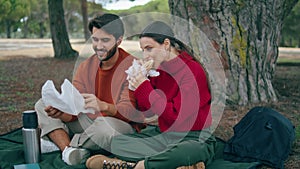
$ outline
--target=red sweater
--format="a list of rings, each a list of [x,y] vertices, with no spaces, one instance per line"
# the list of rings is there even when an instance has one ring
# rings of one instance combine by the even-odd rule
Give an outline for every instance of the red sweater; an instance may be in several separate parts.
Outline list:
[[[125,72],[132,63],[133,57],[128,54],[127,52],[120,48],[118,48],[119,54],[119,58],[117,62],[114,67],[107,71],[99,70],[99,65],[100,61],[96,55],[90,57],[79,64],[75,75],[73,78],[73,85],[78,89],[80,93],[88,93],[95,94],[99,99],[115,105],[118,111],[115,117],[124,121],[143,122],[144,119],[143,115],[137,112],[135,106],[135,99],[133,95],[128,88],[128,82],[126,79],[127,75]],[[94,118],[98,116],[102,116],[101,112],[94,115],[92,114],[88,114],[89,117]],[[95,81],[101,79],[103,80],[100,83]],[[105,94],[101,94],[104,90]]]
[[[146,116],[157,114],[159,116],[158,120],[158,124],[161,131],[172,131],[181,132],[201,130],[210,126],[212,122],[210,110],[211,97],[205,72],[201,65],[185,52],[182,52],[178,57],[167,62],[163,62],[158,69],[161,74],[157,77],[153,77],[148,81],[143,82],[134,92],[140,110],[144,112]]]

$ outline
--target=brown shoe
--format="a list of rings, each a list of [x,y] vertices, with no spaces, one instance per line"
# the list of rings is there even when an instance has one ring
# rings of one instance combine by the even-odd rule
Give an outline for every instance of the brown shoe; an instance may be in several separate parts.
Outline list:
[[[185,166],[179,167],[176,169],[205,169],[205,164],[202,162],[197,162],[199,163],[189,166]]]
[[[89,169],[133,169],[136,165],[137,164],[124,161],[114,158],[110,158],[103,155],[95,155],[91,157],[86,161],[86,167]]]

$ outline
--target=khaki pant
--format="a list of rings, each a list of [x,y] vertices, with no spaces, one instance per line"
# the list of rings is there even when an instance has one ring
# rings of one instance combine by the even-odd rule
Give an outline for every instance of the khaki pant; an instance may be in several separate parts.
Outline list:
[[[99,117],[94,120],[90,119],[86,114],[81,114],[78,116],[78,120],[71,122],[65,123],[58,119],[50,118],[44,110],[46,106],[45,106],[41,98],[35,105],[35,109],[38,115],[39,125],[41,129],[41,137],[47,137],[47,134],[57,129],[64,129],[70,135],[71,139],[70,146],[75,147],[80,147],[85,148],[91,150],[96,150],[105,149],[106,151],[110,151],[110,146],[112,138],[115,136],[123,134],[128,134],[133,133],[133,128],[127,123],[121,120],[111,117]]]

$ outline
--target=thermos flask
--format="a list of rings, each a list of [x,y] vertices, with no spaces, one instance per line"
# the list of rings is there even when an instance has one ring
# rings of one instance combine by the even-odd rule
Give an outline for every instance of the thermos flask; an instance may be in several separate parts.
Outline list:
[[[29,164],[30,163],[38,163],[40,160],[41,153],[40,140],[40,130],[38,126],[38,120],[36,111],[32,110],[26,110],[28,111],[24,111],[22,115],[23,125],[22,131],[23,139],[24,150],[25,162]]]

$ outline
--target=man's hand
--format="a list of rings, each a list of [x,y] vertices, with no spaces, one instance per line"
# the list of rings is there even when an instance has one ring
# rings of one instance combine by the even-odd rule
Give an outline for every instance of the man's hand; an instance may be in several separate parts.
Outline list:
[[[48,116],[52,117],[53,118],[60,118],[60,116],[61,116],[65,113],[51,106],[47,106],[45,109],[46,113],[47,111]]]
[[[51,106],[48,106],[44,109],[48,116],[54,118],[59,119],[65,122],[67,122],[71,120],[72,119],[72,115],[65,113]]]
[[[100,100],[93,94],[82,93],[82,95],[85,101],[85,107],[86,109],[91,108],[95,110],[97,112],[103,112],[108,115],[113,116],[117,113],[117,112],[114,106],[106,102]]]

